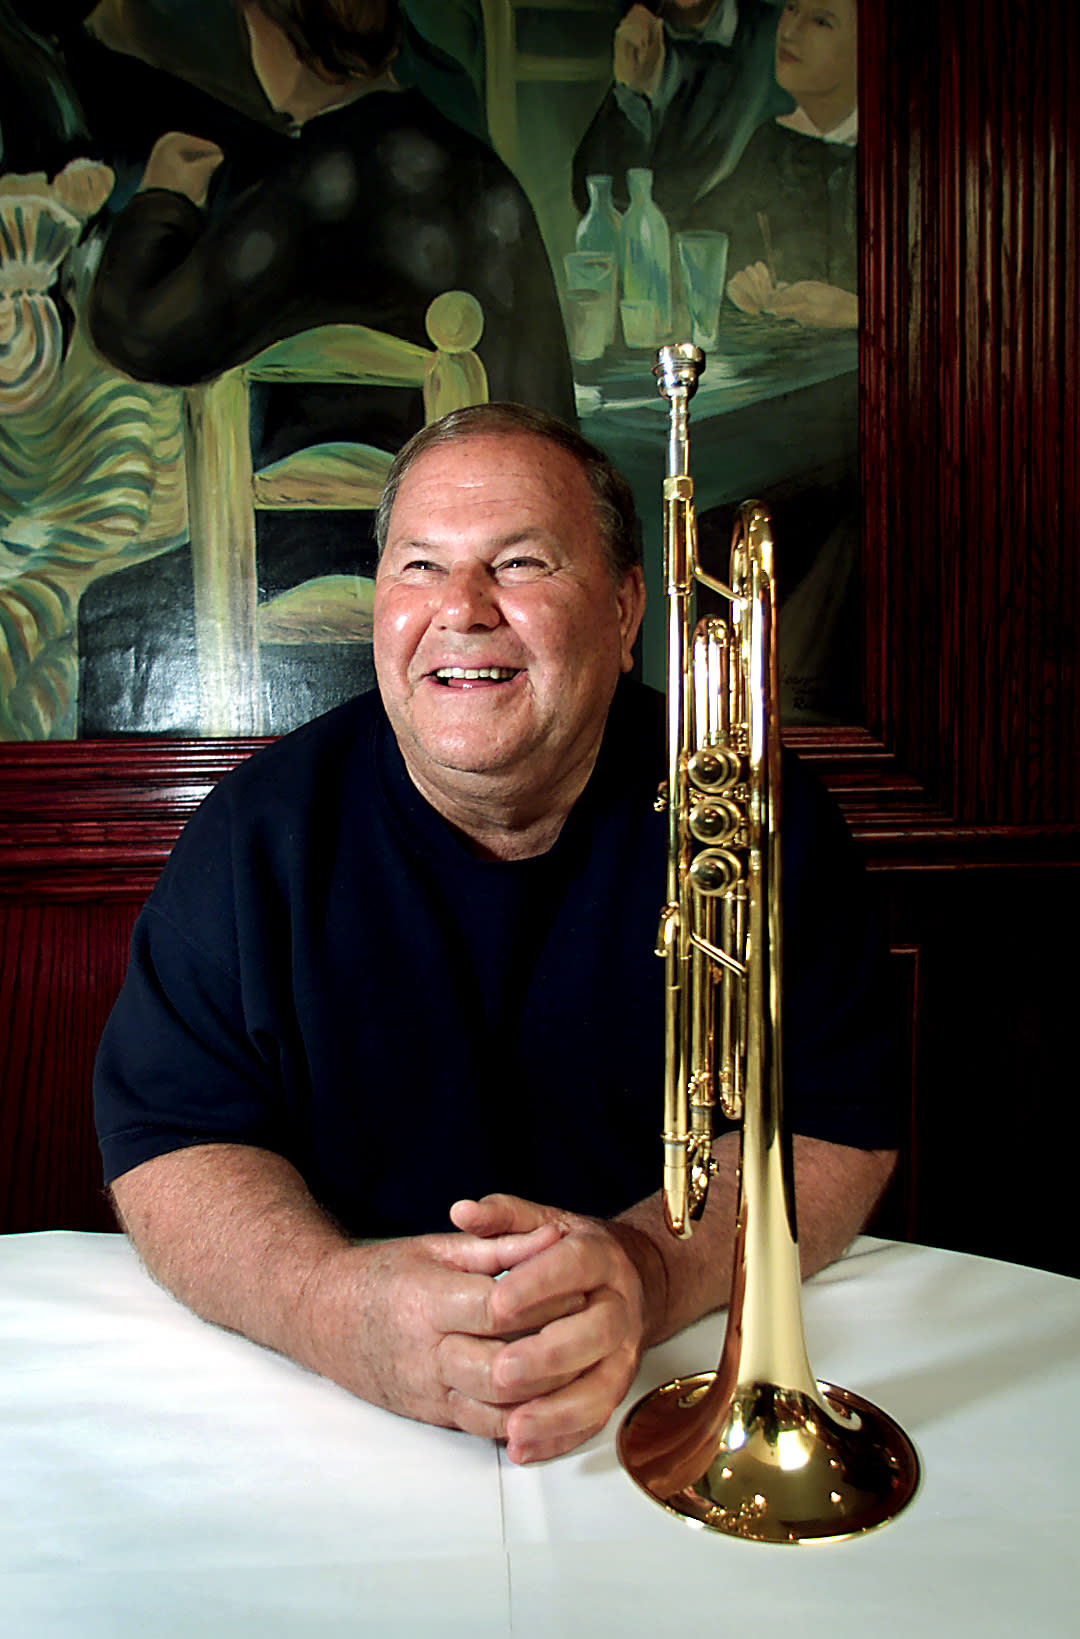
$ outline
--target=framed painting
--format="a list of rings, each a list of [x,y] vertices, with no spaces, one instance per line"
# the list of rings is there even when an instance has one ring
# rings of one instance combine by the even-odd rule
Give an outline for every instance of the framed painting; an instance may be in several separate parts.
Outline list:
[[[480,397],[512,397],[577,421],[630,478],[638,497],[655,608],[660,603],[659,526],[665,412],[649,373],[658,343],[692,333],[709,355],[695,409],[702,537],[724,555],[732,510],[753,490],[775,508],[784,566],[785,717],[792,723],[848,720],[859,698],[856,147],[857,0],[831,0],[827,30],[804,0],[628,5],[617,0],[539,7],[495,1],[372,7],[379,21],[315,70],[297,55],[306,9],[221,0],[102,0],[92,6],[1,0],[5,78],[35,92],[7,101],[0,199],[8,334],[0,415],[0,515],[6,566],[0,590],[0,738],[32,742],[138,734],[223,738],[280,733],[371,684],[372,514],[393,451],[425,420]],[[645,627],[643,671],[661,682],[658,614]]]
[[[960,71],[969,4],[903,27],[878,0],[862,0],[859,10],[859,330],[856,368],[833,372],[858,419],[859,583],[851,709],[824,722],[792,724],[788,737],[816,762],[880,857],[967,836],[974,847],[1021,825],[1026,843],[1073,821],[1067,753],[1076,708],[1046,710],[1050,671],[1067,682],[1075,670],[1067,635],[1076,573],[1064,545],[1075,510],[1075,299],[1061,269],[1075,266],[1075,118],[1058,68],[1075,58],[1074,21],[1023,6],[1024,53],[1008,58],[1005,33],[988,30],[978,75]],[[25,801],[70,765],[92,781],[95,743],[120,737],[100,766],[132,771],[101,786],[102,817],[118,797],[161,815],[160,780],[185,810],[210,777],[277,725],[260,710],[265,688],[235,688],[218,662],[219,714],[209,746],[193,671],[195,612],[190,591],[179,594],[166,569],[192,504],[165,460],[157,485],[131,467],[115,560],[134,548],[150,587],[135,600],[188,655],[188,678],[141,650],[119,611],[121,574],[91,575],[102,605],[96,619],[116,687],[79,646],[71,583],[45,572],[33,598],[12,609],[13,555],[31,555],[47,532],[38,517],[9,532],[4,590],[5,699],[18,693],[16,649],[39,644],[28,705],[5,737],[31,743],[0,752]],[[574,161],[596,112],[612,94],[612,37],[624,7],[582,4],[542,9],[503,5],[430,8],[414,3],[405,13],[428,58],[483,107],[475,64],[491,63],[493,96],[482,115],[523,176],[566,314],[566,267],[583,217],[574,201]],[[313,578],[282,549],[280,620],[273,638],[294,710],[305,716],[364,679],[366,566],[345,525],[346,558],[320,560]],[[977,483],[973,444],[996,423],[1001,458],[1013,460],[1002,417],[1000,361],[1010,364],[1008,412],[1040,433],[1028,443],[1046,467],[1038,490],[1013,461],[1009,529]],[[137,385],[140,423],[167,453],[184,429],[213,427],[218,379],[186,388]],[[228,621],[245,626],[249,655],[260,647],[260,607],[280,594],[247,575],[238,592],[226,573],[212,589],[204,649],[236,658]],[[1024,753],[1005,758],[978,738],[1007,670],[1009,685],[1032,704]],[[551,135],[536,109],[555,106],[552,75],[575,99],[558,190],[536,169]],[[423,416],[423,383],[402,381],[439,351],[428,338],[407,343],[379,407],[408,400],[412,417]],[[1023,611],[1012,610],[1008,650],[982,643],[974,629],[1011,576],[1028,587]],[[572,383],[585,431],[598,431],[607,400],[597,360],[574,358]],[[140,743],[136,706],[160,687],[179,708],[164,725],[146,707],[154,743]],[[75,733],[79,692],[101,702],[80,750],[40,744]],[[58,487],[80,452],[76,437],[52,438],[45,464]],[[657,428],[664,408],[621,407],[607,417],[618,426]],[[1037,513],[1042,550],[1037,584],[1017,543]],[[647,351],[630,360],[626,340],[612,367],[648,385]],[[333,487],[336,439],[308,483]],[[286,504],[274,516],[285,542],[296,535],[299,511]],[[979,523],[961,567],[955,544],[973,537],[960,520],[970,499]],[[650,472],[638,485],[643,514],[660,504]],[[255,418],[260,438],[282,425],[265,406]],[[101,5],[93,18],[122,19],[139,8]],[[336,685],[302,681],[331,673],[331,652],[344,668]],[[72,531],[76,589],[88,553]],[[1,0],[10,39],[21,24],[12,0]],[[811,341],[843,351],[854,338],[834,333]],[[655,675],[655,624],[646,640],[645,669]],[[109,696],[124,692],[128,717],[110,716]],[[499,367],[482,344],[475,350],[489,378]],[[218,87],[184,86],[184,97],[211,96]],[[641,464],[661,468],[660,439]],[[130,520],[152,514],[161,524],[149,531]],[[570,350],[581,354],[580,335],[568,324]],[[11,141],[6,160],[29,168]],[[186,9],[146,0],[147,12]],[[1035,784],[1024,772],[1038,752]],[[572,22],[576,54],[564,50]],[[232,383],[250,395],[261,383]]]

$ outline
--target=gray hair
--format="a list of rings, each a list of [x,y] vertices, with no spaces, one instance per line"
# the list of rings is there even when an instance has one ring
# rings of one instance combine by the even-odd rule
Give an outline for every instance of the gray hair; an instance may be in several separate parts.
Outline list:
[[[524,434],[537,437],[567,452],[578,462],[592,494],[595,513],[613,579],[618,583],[641,562],[640,535],[631,487],[599,448],[565,423],[546,412],[515,403],[495,402],[457,409],[421,429],[400,449],[389,471],[376,516],[376,536],[380,557],[386,545],[391,512],[402,481],[414,462],[429,449],[478,436]]]

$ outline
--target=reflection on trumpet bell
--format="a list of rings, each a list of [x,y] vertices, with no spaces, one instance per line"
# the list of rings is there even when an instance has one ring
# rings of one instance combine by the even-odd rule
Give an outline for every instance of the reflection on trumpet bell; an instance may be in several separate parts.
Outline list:
[[[639,1402],[623,1424],[618,1441],[619,1457],[638,1485],[670,1511],[723,1533],[757,1541],[785,1543],[842,1539],[865,1531],[890,1520],[912,1496],[918,1480],[917,1458],[899,1427],[881,1410],[847,1390],[820,1383],[814,1396],[766,1382],[749,1383],[733,1394],[718,1371],[675,1380]]]

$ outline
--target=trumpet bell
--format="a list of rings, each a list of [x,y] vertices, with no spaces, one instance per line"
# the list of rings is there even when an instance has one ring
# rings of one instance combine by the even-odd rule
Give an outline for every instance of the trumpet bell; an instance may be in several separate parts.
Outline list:
[[[631,1410],[618,1433],[618,1455],[631,1478],[658,1503],[690,1524],[748,1540],[775,1543],[840,1540],[866,1532],[894,1518],[918,1488],[919,1464],[912,1443],[887,1413],[848,1390],[819,1382],[819,1397],[764,1382],[725,1388],[723,1371],[676,1379],[642,1398]]]

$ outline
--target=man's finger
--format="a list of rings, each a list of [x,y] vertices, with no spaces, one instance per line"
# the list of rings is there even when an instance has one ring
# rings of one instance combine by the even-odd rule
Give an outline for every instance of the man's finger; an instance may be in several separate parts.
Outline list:
[[[470,1248],[462,1241],[445,1261],[432,1269],[419,1298],[425,1324],[435,1334],[461,1333],[472,1336],[496,1338],[504,1343],[508,1338],[580,1311],[587,1299],[580,1290],[559,1288],[537,1294],[525,1308],[516,1303],[506,1304],[499,1297],[501,1267],[474,1270],[467,1267]],[[477,1242],[473,1252],[488,1254],[497,1243]]]
[[[593,1295],[580,1311],[553,1320],[537,1330],[506,1344],[492,1356],[490,1366],[494,1397],[501,1402],[513,1393],[520,1401],[549,1393],[555,1384],[569,1382],[625,1343],[628,1334],[626,1305],[618,1294],[607,1289]]]
[[[507,1422],[511,1409],[488,1404],[452,1390],[448,1393],[445,1405],[448,1416],[453,1426],[466,1433],[494,1440],[506,1439]]]
[[[488,1195],[477,1201],[465,1199],[455,1202],[450,1210],[450,1217],[456,1228],[472,1234],[487,1236],[528,1233],[545,1225],[558,1222],[560,1216],[555,1210],[512,1195],[498,1193]]]
[[[619,1355],[606,1358],[562,1389],[510,1410],[506,1418],[507,1455],[515,1464],[528,1464],[563,1455],[600,1431],[627,1392],[633,1379],[633,1363]]]
[[[467,1232],[441,1238],[438,1244],[443,1261],[450,1266],[469,1272],[498,1275],[532,1258],[556,1244],[563,1236],[558,1224],[547,1223],[532,1231],[486,1237]]]
[[[509,1329],[520,1330],[536,1325],[535,1310],[555,1296],[568,1297],[575,1293],[587,1294],[607,1282],[613,1276],[612,1251],[606,1237],[569,1232],[528,1259],[522,1259],[508,1271],[495,1300],[497,1316]]]

